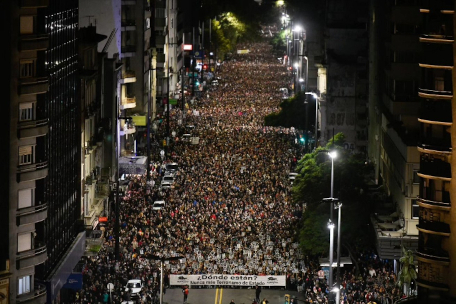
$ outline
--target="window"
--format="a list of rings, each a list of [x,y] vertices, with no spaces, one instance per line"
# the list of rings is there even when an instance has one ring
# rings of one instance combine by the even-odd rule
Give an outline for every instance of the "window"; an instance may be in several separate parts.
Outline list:
[[[26,232],[28,233],[24,233],[18,234],[18,247],[17,251],[20,252],[27,251],[32,249],[32,233],[30,232]]]
[[[416,199],[412,199],[412,213],[411,215],[412,219],[418,219],[419,217],[419,204],[418,206],[417,201]]]
[[[419,184],[420,182],[420,177],[418,175],[418,171],[420,170],[413,170],[413,184]]]
[[[35,189],[33,188],[26,188],[28,189],[23,189],[18,191],[18,209],[25,208],[29,207],[34,206],[35,194]]]
[[[20,19],[20,34],[25,34],[25,35],[34,33],[34,16],[21,16]]]
[[[31,275],[29,275],[19,278],[18,279],[18,295],[20,295],[28,293],[31,291]]]
[[[35,65],[36,67],[35,61],[36,63],[35,59],[27,59],[25,60],[21,60],[20,63],[20,78],[28,78],[33,77],[36,75],[35,70]]]
[[[20,146],[19,149],[19,165],[23,165],[32,164],[34,161],[34,152],[35,146],[30,145],[28,146]]]
[[[445,91],[445,84],[444,77],[437,76],[434,78],[435,86],[435,90],[438,91]]]
[[[19,120],[22,121],[27,121],[34,120],[35,118],[35,103],[29,102],[27,103],[20,103],[19,106]]]

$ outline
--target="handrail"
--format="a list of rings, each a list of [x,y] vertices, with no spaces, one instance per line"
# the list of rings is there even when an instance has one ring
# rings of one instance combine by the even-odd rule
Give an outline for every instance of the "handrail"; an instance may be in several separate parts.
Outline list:
[[[35,245],[34,248],[31,249],[26,251],[17,253],[17,260],[20,260],[25,258],[29,258],[29,257],[38,255],[43,253],[46,252],[47,248],[45,243],[40,241],[35,241]]]
[[[18,165],[17,172],[20,173],[28,172],[32,171],[46,168],[48,166],[48,162],[46,161],[42,161],[44,162],[40,162],[27,165],[19,166]]]
[[[43,126],[48,124],[48,118],[46,118],[44,119],[39,120],[23,121],[19,122],[18,126],[19,126],[20,129],[33,128]]]
[[[27,215],[32,214],[46,210],[48,206],[46,205],[48,204],[44,203],[42,204],[33,206],[22,209],[17,212],[17,216],[23,216]]]
[[[28,302],[33,299],[43,296],[45,293],[46,295],[46,286],[43,284],[36,281],[34,282],[35,288],[35,289],[29,293],[23,295],[17,296],[16,301],[16,303],[19,303]]]

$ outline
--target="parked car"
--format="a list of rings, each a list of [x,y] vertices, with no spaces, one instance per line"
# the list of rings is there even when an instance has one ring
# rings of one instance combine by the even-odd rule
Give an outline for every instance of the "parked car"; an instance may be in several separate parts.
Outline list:
[[[139,294],[141,291],[143,287],[142,281],[139,279],[132,279],[128,281],[125,287],[125,291],[128,292],[130,292],[131,297],[137,297],[141,296]]]
[[[156,201],[153,203],[152,210],[160,210],[164,208],[165,206],[165,201],[163,200],[159,200],[161,201]]]

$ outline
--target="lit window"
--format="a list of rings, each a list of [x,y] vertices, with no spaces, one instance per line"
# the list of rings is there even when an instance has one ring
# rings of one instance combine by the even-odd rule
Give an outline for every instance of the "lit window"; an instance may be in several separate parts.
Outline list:
[[[26,188],[28,189],[23,189],[18,191],[18,209],[30,207],[34,205],[35,189],[33,188]]]
[[[18,234],[18,247],[17,251],[20,252],[27,251],[32,249],[32,233],[30,232],[26,232],[28,233],[24,233]]]
[[[35,59],[27,59],[25,60],[21,60],[20,63],[20,78],[26,78],[33,77],[36,75],[35,70]]]
[[[19,120],[22,121],[27,121],[34,120],[35,118],[34,112],[35,106],[35,104],[30,102],[26,103],[20,103],[19,106]]]
[[[18,295],[20,295],[28,293],[31,291],[31,275],[27,275],[29,276],[25,276],[18,279]]]
[[[32,164],[34,161],[34,150],[35,146],[30,145],[28,146],[20,146],[19,149],[19,165],[23,165]]]

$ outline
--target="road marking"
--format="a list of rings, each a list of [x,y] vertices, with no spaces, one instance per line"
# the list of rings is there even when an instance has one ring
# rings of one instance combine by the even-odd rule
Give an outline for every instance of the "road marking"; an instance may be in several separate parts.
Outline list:
[[[222,304],[223,292],[223,288],[216,288],[215,300],[214,304]]]

